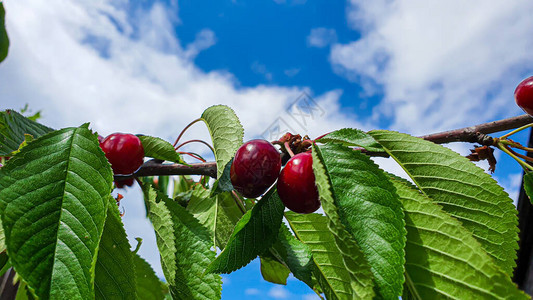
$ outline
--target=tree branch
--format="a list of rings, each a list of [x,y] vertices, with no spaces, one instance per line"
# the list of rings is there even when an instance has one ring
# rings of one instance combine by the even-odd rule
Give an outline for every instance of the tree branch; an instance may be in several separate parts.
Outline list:
[[[117,180],[130,178],[134,176],[137,177],[145,176],[164,175],[200,175],[209,176],[216,179],[217,173],[217,168],[215,162],[195,163],[187,165],[175,164],[162,164],[161,161],[155,160],[151,160],[146,162],[141,166],[139,170],[132,175],[116,175],[113,177]]]
[[[463,142],[476,143],[483,145],[490,146],[494,144],[494,139],[486,134],[508,130],[520,127],[528,124],[533,123],[533,118],[527,114],[519,116],[458,129],[436,133],[428,135],[420,136],[420,138],[439,144],[454,142]],[[162,164],[161,161],[151,160],[143,164],[139,170],[133,175],[116,175],[114,179],[124,179],[134,176],[138,177],[143,176],[166,175],[205,175],[216,179],[217,171],[216,162],[198,163],[188,165],[172,164]],[[372,156],[383,156],[383,153],[373,153],[367,152],[366,154]]]
[[[533,118],[528,115],[521,115],[521,116],[485,123],[469,127],[442,132],[419,137],[439,144],[454,142],[461,142],[478,143],[482,145],[490,146],[493,145],[493,138],[486,135],[488,134],[513,129],[529,124],[533,122]]]

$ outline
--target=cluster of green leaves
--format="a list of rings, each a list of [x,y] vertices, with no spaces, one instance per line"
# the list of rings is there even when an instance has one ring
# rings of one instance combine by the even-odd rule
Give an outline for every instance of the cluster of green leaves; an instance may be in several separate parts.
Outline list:
[[[324,136],[313,147],[313,168],[324,214],[300,214],[286,212],[275,188],[271,188],[260,200],[243,198],[233,191],[229,177],[229,167],[236,151],[243,142],[243,129],[234,111],[224,105],[207,108],[201,117],[211,133],[217,167],[217,180],[212,184],[204,178],[196,181],[186,175],[171,179],[167,176],[141,178],[147,216],[153,224],[165,279],[161,282],[147,263],[132,251],[111,192],[113,175],[95,136],[86,125],[55,131],[12,111],[2,112],[0,116],[0,156],[12,156],[0,170],[0,209],[2,225],[0,244],[5,266],[12,266],[22,280],[22,293],[40,298],[112,299],[220,299],[222,286],[220,274],[234,272],[259,256],[263,279],[278,284],[285,284],[290,273],[318,294],[330,299],[431,299],[529,299],[511,282],[517,246],[517,216],[512,201],[490,175],[448,148],[401,133],[380,130],[367,133],[356,129],[342,129]],[[154,137],[140,136],[148,156],[161,160],[184,163],[168,142]],[[384,171],[366,155],[353,147],[374,152],[385,152],[405,170],[411,181],[399,178]]]

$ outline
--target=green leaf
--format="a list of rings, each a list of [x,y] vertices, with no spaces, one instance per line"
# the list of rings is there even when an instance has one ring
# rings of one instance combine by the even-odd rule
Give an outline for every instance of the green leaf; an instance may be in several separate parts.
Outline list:
[[[20,281],[17,291],[15,300],[31,300],[35,299],[31,294],[31,293],[28,289],[28,288],[27,284],[23,281]]]
[[[135,269],[135,273],[136,289],[138,299],[162,300],[164,297],[162,283],[156,275],[151,266],[142,258],[139,255],[135,254],[133,256],[133,261]]]
[[[9,40],[6,29],[5,28],[5,10],[2,2],[0,2],[0,62],[1,62],[7,57],[9,46]]]
[[[26,118],[14,110],[7,110],[0,112],[0,156],[10,156],[11,153],[19,149],[20,145],[25,139],[25,134],[29,134],[33,136],[34,139],[52,131],[52,129]]]
[[[157,159],[179,163],[184,163],[179,154],[175,151],[173,146],[168,142],[160,138],[156,137],[149,136],[143,135],[137,135],[141,142],[142,143],[146,158],[147,157],[151,157]]]
[[[383,299],[391,299],[401,295],[404,279],[404,252],[406,231],[404,227],[403,210],[394,187],[384,172],[365,155],[339,144],[331,144],[322,146],[313,146],[313,166],[319,191],[332,189],[333,203],[327,199],[322,200],[324,210],[329,217],[333,214],[337,214],[340,221],[353,236],[369,264],[375,279],[376,291]]]
[[[87,299],[94,298],[94,272],[99,242],[104,226],[113,175],[109,164],[100,148],[96,135],[84,128],[66,128],[43,136],[27,145],[0,170],[0,211],[3,211],[2,222],[5,233],[7,250],[10,260],[18,274],[25,280],[36,295],[42,299]]]
[[[374,294],[372,288],[372,280],[367,277],[372,275],[367,264],[364,269],[357,270],[353,270],[353,266],[347,267],[345,264],[346,256],[350,254],[348,249],[340,250],[337,246],[338,240],[329,228],[329,221],[327,217],[317,214],[297,214],[293,212],[287,212],[285,215],[291,228],[295,233],[297,238],[304,243],[311,249],[315,270],[314,274],[327,299],[371,299]],[[354,253],[353,259],[361,260],[361,254]],[[359,277],[354,278],[353,272],[358,273]]]
[[[221,277],[216,274],[203,275],[207,267],[215,257],[215,253],[210,250],[210,241],[208,232],[193,216],[177,203],[159,191],[154,190],[151,186],[144,184],[143,188],[149,196],[150,211],[149,216],[155,230],[157,244],[160,252],[162,268],[173,299],[221,299]]]
[[[317,142],[324,143],[338,143],[347,146],[354,146],[363,148],[368,151],[377,152],[384,152],[382,147],[372,136],[365,132],[358,129],[348,128],[344,128],[327,134],[317,140]]]
[[[206,272],[222,273],[230,273],[246,265],[259,255],[270,248],[276,240],[282,220],[284,207],[274,187],[249,211],[245,213],[236,225],[232,234],[225,248],[211,264],[208,268]]]
[[[263,279],[267,281],[272,283],[286,285],[287,283],[287,279],[290,273],[289,269],[275,259],[268,255],[260,256],[260,268]]]
[[[236,204],[232,194],[228,193],[219,194],[211,198],[209,190],[197,185],[193,190],[191,198],[187,207],[187,210],[197,218],[201,224],[209,230],[213,246],[222,249],[225,247],[232,233],[236,223],[238,222],[243,215],[243,213]]]
[[[214,196],[224,192],[230,192],[234,190],[234,188],[232,184],[230,175],[231,167],[233,160],[232,158],[226,165],[222,174],[219,179],[216,180],[213,185],[212,189],[211,196]]]
[[[458,219],[466,229],[470,230],[486,251],[495,259],[497,264],[510,276],[515,266],[515,262],[518,236],[516,209],[512,201],[503,189],[493,178],[467,159],[449,149],[425,140],[400,133],[380,130],[369,132],[403,168],[413,180],[423,193],[441,205],[445,211]]]
[[[341,217],[339,210],[336,206],[334,197],[332,193],[332,187],[325,169],[321,160],[318,155],[318,147],[314,146],[313,152],[313,170],[315,175],[317,187],[322,207],[329,221],[328,227],[335,238],[335,242],[342,256],[346,268],[349,272],[349,277],[354,296],[358,298],[369,298],[374,296],[374,287],[378,289],[378,295],[380,295],[379,291],[380,285],[375,286],[371,268],[368,261],[354,237],[348,230]]]
[[[215,150],[215,158],[217,165],[217,178],[220,178],[223,172],[225,167],[235,154],[236,152],[243,142],[244,131],[240,122],[234,111],[229,107],[222,105],[217,105],[210,107],[204,111],[201,117],[208,127],[213,142],[213,146]]]
[[[407,232],[406,257],[406,287],[402,298],[407,299],[529,299],[494,262],[468,230],[463,227],[459,221],[452,217],[425,195],[405,180],[397,177],[391,177],[405,209],[405,215]]]
[[[523,178],[523,182],[524,190],[526,193],[526,194],[530,200],[531,203],[533,203],[533,172],[528,172],[524,174]]]
[[[109,195],[109,201],[108,210],[103,233],[100,241],[97,262],[95,272],[95,299],[136,299],[136,290],[135,273],[133,263],[133,257],[123,224],[120,215],[116,201]]]
[[[282,224],[276,241],[271,248],[270,251],[277,259],[285,263],[285,264],[297,279],[302,281],[312,288],[313,284],[312,276],[313,268],[312,253],[308,246],[295,238],[284,224]]]

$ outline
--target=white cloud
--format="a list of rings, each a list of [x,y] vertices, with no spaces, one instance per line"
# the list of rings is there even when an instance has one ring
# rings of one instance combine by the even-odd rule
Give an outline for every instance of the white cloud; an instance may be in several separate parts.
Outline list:
[[[321,298],[316,294],[307,294],[302,297],[303,300],[317,300]]]
[[[276,285],[271,288],[268,293],[269,296],[276,299],[285,299],[289,297],[290,295],[289,291],[284,287],[282,286]]]
[[[186,50],[186,58],[192,59],[196,57],[198,53],[212,46],[216,43],[216,39],[215,34],[212,30],[208,29],[204,29],[197,34],[195,39],[192,43],[187,45]]]
[[[284,74],[289,77],[293,77],[297,75],[300,71],[302,69],[298,68],[292,68],[284,70]]]
[[[335,30],[330,28],[325,28],[322,27],[318,28],[313,28],[307,38],[307,44],[311,47],[315,47],[322,48],[334,43],[337,41],[337,35]]]
[[[460,0],[433,2],[418,0],[370,1],[352,0],[348,13],[348,20],[352,27],[362,32],[361,39],[345,44],[335,44],[329,57],[336,72],[367,87],[370,92],[378,86],[384,88],[385,98],[375,111],[375,118],[391,117],[393,121],[392,128],[417,134],[468,125],[504,116],[516,115],[522,113],[513,103],[513,90],[533,62],[529,49],[533,48],[533,1],[494,1],[488,2],[479,0],[465,2]]]
[[[245,290],[245,295],[257,295],[261,294],[261,291],[255,288],[249,288]]]
[[[273,74],[267,69],[266,65],[263,64],[257,61],[254,61],[251,66],[251,70],[255,73],[262,75],[269,81],[272,81],[273,77]]]

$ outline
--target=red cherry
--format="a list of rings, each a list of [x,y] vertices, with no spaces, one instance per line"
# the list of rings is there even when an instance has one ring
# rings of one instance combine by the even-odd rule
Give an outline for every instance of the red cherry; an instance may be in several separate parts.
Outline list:
[[[320,206],[318,191],[315,182],[315,178],[312,167],[312,154],[307,152],[296,155],[289,160],[280,174],[277,185],[277,190],[280,198],[286,207],[295,212],[305,214],[315,212]]]
[[[144,156],[144,150],[140,140],[137,136],[131,134],[115,133],[106,137],[100,145],[112,167],[114,173],[126,175],[134,172],[142,165]],[[130,182],[127,180],[126,184]]]
[[[264,140],[251,140],[241,146],[236,153],[230,171],[231,181],[235,189],[245,197],[250,198],[255,198],[263,194],[278,178],[281,167],[281,161],[280,154],[276,148],[270,143]]]
[[[526,113],[533,116],[533,76],[532,76],[525,79],[516,87],[514,95],[515,96],[515,100],[518,106],[523,109]]]

